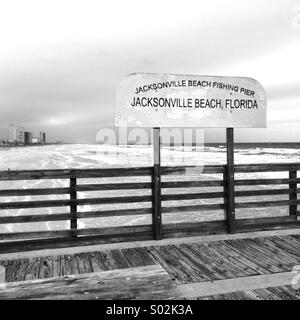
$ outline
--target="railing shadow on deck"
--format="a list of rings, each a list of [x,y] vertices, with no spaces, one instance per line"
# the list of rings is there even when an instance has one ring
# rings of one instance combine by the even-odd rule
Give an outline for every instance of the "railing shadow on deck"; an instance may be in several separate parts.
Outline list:
[[[112,168],[106,169],[28,170],[18,171],[0,171],[0,181],[67,179],[69,186],[60,188],[0,189],[0,199],[7,197],[32,196],[68,195],[69,199],[24,201],[12,201],[0,202],[0,221],[0,225],[13,224],[22,224],[36,222],[69,221],[69,228],[62,230],[34,231],[20,232],[8,232],[0,234],[0,253],[84,245],[88,245],[112,242],[133,241],[208,234],[218,234],[230,231],[240,232],[266,230],[293,227],[299,227],[297,205],[300,201],[297,197],[297,185],[300,181],[297,177],[297,172],[300,168],[300,163],[292,164],[264,164],[234,165],[235,174],[243,173],[264,172],[288,172],[288,178],[255,179],[234,179],[234,186],[271,186],[286,185],[286,188],[272,188],[266,189],[234,191],[233,197],[227,191],[226,175],[227,169],[226,165],[210,165],[203,168],[203,174],[222,176],[220,178],[204,180],[182,179],[184,175],[195,167],[161,167],[158,173],[153,167]],[[216,210],[226,210],[226,203],[230,198],[261,196],[271,196],[275,195],[288,195],[288,200],[233,202],[234,209],[240,209],[289,206],[289,215],[277,217],[242,219],[237,220],[225,214],[223,219],[212,221],[174,223],[164,224],[163,220],[164,214],[170,214]],[[84,219],[108,217],[134,216],[145,215],[152,217],[152,223],[144,225],[84,228],[78,228],[77,223],[78,219]],[[105,191],[103,190],[148,190],[151,195],[132,195],[108,197],[78,198],[78,193],[83,192]],[[69,213],[63,213],[16,215],[2,216],[1,210],[41,208],[53,208],[56,207],[69,207]],[[152,205],[140,208],[87,211],[78,211],[78,206],[93,205],[118,205],[135,203]],[[78,183],[78,179],[105,178],[120,178],[147,177],[149,182],[132,182]],[[164,204],[168,201],[199,200],[215,199],[217,203],[170,206]],[[222,191],[194,192],[187,192],[191,188],[211,188],[218,187]],[[164,189],[173,190],[183,188],[185,193],[160,193]]]

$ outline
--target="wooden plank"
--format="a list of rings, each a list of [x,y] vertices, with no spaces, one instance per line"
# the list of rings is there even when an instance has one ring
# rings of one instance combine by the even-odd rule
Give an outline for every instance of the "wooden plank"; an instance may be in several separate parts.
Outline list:
[[[298,300],[300,300],[300,291],[295,289],[290,285],[284,285],[286,286],[281,286],[281,289],[293,296]]]
[[[255,271],[259,274],[270,274],[271,272],[266,267],[259,264],[246,255],[242,255],[239,249],[236,248],[231,246],[223,241],[219,241],[218,244],[219,248],[223,249],[221,250],[227,253],[236,260],[240,263],[242,263],[247,266],[250,270],[254,270]]]
[[[75,254],[74,256],[77,262],[78,269],[80,274],[85,273],[90,273],[94,270],[92,270],[92,266],[90,261],[88,253],[77,253],[79,254]]]
[[[161,167],[161,174],[164,175],[182,175],[187,173],[192,174],[193,170],[198,173],[207,174],[212,174],[223,173],[225,169],[225,166],[219,165],[208,165],[206,166],[181,166],[165,167]]]
[[[1,264],[5,267],[6,275],[5,273],[5,278],[6,282],[14,281],[13,266],[15,262],[10,260],[11,261],[8,261],[3,264]]]
[[[290,191],[289,196],[289,200],[292,201],[297,200],[297,183],[293,182],[290,182],[289,185],[289,189]],[[295,216],[296,216],[297,212],[297,204],[291,204],[289,208],[289,214]],[[297,177],[297,170],[295,169],[290,169],[289,172],[289,179],[296,179]]]
[[[198,211],[202,211],[208,210],[206,211],[215,210],[220,210],[224,209],[224,204],[222,203],[218,203],[216,204],[199,205],[181,206],[163,207],[162,208],[162,213],[172,213],[181,212]]]
[[[145,263],[144,259],[140,257],[140,256],[134,248],[128,248],[126,249],[122,249],[121,252],[124,256],[128,262],[131,268],[132,267],[138,267],[147,265],[147,263]]]
[[[280,268],[283,272],[287,272],[291,270],[289,263],[290,260],[286,260],[286,257],[281,257],[279,254],[275,254],[267,248],[263,246],[257,241],[254,241],[257,239],[245,239],[247,240],[243,242],[247,244],[247,246],[264,255],[266,259],[270,261],[274,261],[274,264]]]
[[[46,257],[41,257],[40,260],[40,265],[39,274],[38,278],[41,279],[52,277],[53,277],[53,257],[48,256]],[[26,279],[21,279],[24,280]]]
[[[144,215],[147,215],[152,214],[152,208],[140,208],[142,209],[138,209],[118,210],[113,210],[93,211],[89,211],[77,212],[77,218],[83,218],[81,219],[100,217],[122,216]]]
[[[298,242],[299,241],[300,243],[300,235],[296,234],[291,234],[290,236],[295,240]]]
[[[49,200],[35,201],[31,201],[11,202],[1,202],[0,205],[0,210],[14,209],[29,208],[34,208],[49,207],[68,206],[71,204],[70,200],[65,199],[67,200]]]
[[[298,260],[295,256],[291,255],[277,246],[276,246],[272,240],[272,238],[265,237],[263,238],[253,238],[253,241],[259,245],[260,247],[264,248],[270,252],[277,258],[281,259],[283,261],[288,265],[294,265],[294,264],[299,262],[300,261],[300,257]]]
[[[257,275],[258,274],[255,270],[250,269],[245,265],[241,263],[239,263],[234,259],[220,250],[219,251],[218,243],[210,242],[206,243],[203,243],[201,249],[202,251],[202,248],[206,248],[206,249],[203,253],[207,252],[210,256],[212,258],[223,268],[230,271],[232,274],[233,272],[233,277],[237,277],[237,278],[245,276],[253,275]]]
[[[88,228],[69,230],[62,230],[40,231],[35,231],[11,233],[4,233],[0,234],[0,240],[4,240],[13,239],[15,240],[20,239],[47,238],[65,237],[71,235],[71,232],[76,235],[109,235],[128,234],[138,232],[146,232],[151,230],[151,225],[138,225],[136,226],[109,227],[107,228]]]
[[[190,181],[162,182],[161,185],[162,188],[187,188],[206,187],[210,187],[223,186],[224,183],[223,180],[205,180],[203,181]]]
[[[247,268],[248,266],[248,270],[252,270],[258,274],[267,274],[272,273],[266,268],[256,263],[250,258],[246,256],[241,255],[239,250],[227,244],[223,241],[218,241],[217,246],[218,244],[218,248],[227,254],[235,260],[237,264],[241,264],[246,266]]]
[[[56,256],[52,257],[53,261],[52,262],[53,270],[52,268],[53,272],[52,270],[53,274],[53,277],[61,276],[60,271],[61,270],[60,265],[60,256]]]
[[[21,232],[1,233],[0,236],[0,240],[10,240],[29,239],[40,238],[38,239],[45,238],[53,238],[70,236],[70,230],[54,230],[50,231],[37,231]],[[17,242],[16,245],[17,247]]]
[[[56,221],[69,220],[70,218],[70,214],[68,213],[64,213],[60,214],[47,214],[31,215],[11,216],[0,217],[0,224],[27,223],[35,222],[50,221]]]
[[[147,250],[153,259],[155,261],[165,269],[175,283],[179,283],[179,280],[180,276],[178,272],[177,266],[170,263],[169,262],[168,258],[166,259],[163,257],[162,256],[159,251],[159,247],[150,246]]]
[[[51,278],[47,279],[7,284],[1,287],[0,294],[0,299],[23,299],[35,299],[80,300],[84,299],[88,300],[95,299],[103,300],[120,299],[136,299],[140,300],[144,299],[151,300],[178,299],[182,298],[177,289],[164,269],[158,265],[144,267],[85,274],[80,275]]]
[[[231,247],[237,249],[240,254],[249,259],[250,259],[258,265],[270,271],[270,273],[281,272],[281,268],[280,268],[274,264],[274,260],[270,259],[269,259],[264,255],[259,253],[259,251],[251,249],[247,244],[247,243],[240,239],[238,240],[226,240],[225,243]]]
[[[275,243],[279,245],[289,249],[292,253],[297,254],[300,256],[300,246],[298,241],[294,241],[293,237],[291,237],[287,235],[287,236],[282,237],[280,236],[274,236],[272,239]]]
[[[127,197],[116,197],[94,198],[89,198],[73,200],[52,200],[32,201],[10,202],[4,202],[0,203],[0,209],[6,210],[9,209],[34,208],[48,207],[69,206],[73,204],[84,205],[109,204],[123,203],[146,202],[152,202],[152,196],[129,196]]]
[[[92,184],[80,184],[76,186],[76,190],[77,192],[88,191],[93,191],[112,190],[121,190],[134,189],[132,190],[139,189],[151,189],[152,185],[153,184],[147,182],[141,183],[143,182],[139,182],[135,183],[112,183]]]
[[[163,227],[163,231],[164,235],[167,232],[173,231],[175,233],[178,231],[188,230],[192,230],[194,229],[199,231],[205,231],[203,230],[216,232],[219,230],[223,231],[225,226],[225,222],[223,221],[204,221],[202,222],[192,222],[178,223],[174,223],[164,224]]]
[[[235,197],[244,197],[253,196],[272,195],[278,195],[289,194],[291,190],[287,189],[267,189],[269,190],[263,189],[265,190],[251,190],[235,191]],[[296,200],[294,199],[289,199],[292,200]]]
[[[154,236],[154,240],[158,240],[162,238],[162,230],[161,203],[162,199],[161,192],[161,178],[160,165],[161,161],[160,156],[160,146],[161,142],[160,137],[160,128],[153,128],[153,152],[154,160],[152,180],[152,203],[153,211],[152,220]]]
[[[197,282],[204,282],[219,279],[220,275],[218,273],[217,275],[211,270],[211,266],[206,263],[206,262],[202,260],[190,250],[184,246],[177,245],[173,245],[169,247],[174,251],[175,257],[177,256],[177,258],[184,262],[185,269],[190,270],[189,272],[192,274],[194,279],[186,279],[184,283]]]
[[[294,217],[288,216],[281,216],[283,217],[260,218],[242,219],[238,219],[236,222],[236,226],[237,230],[241,231],[250,230],[254,228],[263,229],[267,229],[273,226],[277,226],[281,227],[285,225],[294,225],[298,223],[294,220]]]
[[[63,213],[61,214],[46,214],[32,215],[10,216],[0,217],[0,224],[21,223],[26,223],[46,221],[55,221],[70,220],[70,213]],[[148,215],[152,213],[152,208],[143,208],[141,209],[117,210],[90,211],[77,212],[77,218],[85,219],[90,218],[102,217],[136,215]]]
[[[111,270],[128,268],[132,267],[132,266],[125,255],[122,251],[118,249],[113,249],[115,250],[108,250],[104,252],[103,253],[104,256],[108,263],[110,271]],[[138,265],[140,266],[144,265],[142,264],[143,265]]]
[[[139,247],[137,248],[133,248],[133,250],[139,258],[142,262],[143,260],[144,265],[148,265],[157,264],[157,263],[150,254],[148,248],[146,247]]]
[[[91,252],[87,253],[89,254],[90,261],[92,269],[92,272],[99,272],[104,270],[99,262],[97,258],[97,252]]]
[[[68,179],[72,177],[81,178],[89,178],[112,177],[140,176],[151,176],[151,167],[129,167],[127,168],[121,168],[89,169],[66,169],[44,170],[20,170],[16,171],[12,170],[4,171],[0,171],[0,181],[9,180],[24,180],[47,179]]]
[[[298,250],[289,243],[287,243],[276,237],[272,237],[272,241],[276,246],[282,250],[283,250],[289,254],[290,254],[296,257],[297,259],[300,256],[299,247]]]
[[[17,260],[10,261],[8,266],[7,269],[7,281],[10,282],[17,281],[17,279],[19,275],[19,271],[22,264],[22,260],[20,259],[15,259]]]
[[[15,266],[13,274],[11,274],[11,277],[9,281],[24,281],[25,279],[26,271],[28,266],[29,260],[30,259],[20,259],[13,261],[13,265]]]
[[[36,189],[14,189],[0,190],[0,197],[3,196],[21,196],[40,195],[48,195],[65,194],[69,194],[70,191],[69,188],[43,188],[39,189],[35,188]]]
[[[257,300],[261,299],[261,297],[257,295],[256,295],[251,291],[239,291],[235,292],[229,293],[215,295],[202,297],[199,297],[198,300]]]
[[[151,254],[163,267],[171,276],[174,281],[178,283],[188,283],[197,281],[202,273],[198,270],[194,268],[184,259],[179,259],[177,254],[171,246],[161,246],[159,247],[151,247],[150,250]]]
[[[40,258],[30,258],[28,262],[28,263],[25,274],[25,279],[23,280],[30,280],[37,279],[39,278],[40,264]]]
[[[252,239],[238,239],[240,240],[236,243],[241,249],[242,250],[246,250],[247,248],[247,253],[254,257],[261,260],[260,261],[260,262],[272,267],[272,270],[274,270],[274,272],[283,272],[281,263],[283,262],[277,260],[270,252],[266,253],[266,251],[261,250],[258,245],[254,243],[254,245],[250,240]]]
[[[220,198],[221,198],[225,195],[224,194],[223,192],[205,192],[201,193],[195,193],[175,194],[166,194],[161,196],[161,200],[164,201],[184,200],[201,199]]]
[[[299,237],[297,238],[291,235],[282,236],[278,235],[277,237],[283,240],[284,241],[288,242],[289,245],[293,246],[296,250],[300,250],[300,241]]]
[[[94,252],[93,255],[93,259],[90,259],[92,267],[92,269],[94,268],[98,269],[98,267],[101,271],[105,271],[118,269],[113,261],[110,251],[101,251],[99,252]]]
[[[235,213],[234,184],[234,133],[233,128],[226,128],[226,153],[227,157],[226,172],[226,181],[223,182],[226,183],[226,205],[225,209],[226,213],[226,217],[228,228],[228,232],[231,234],[235,232]]]
[[[184,244],[180,247],[185,247],[187,251],[186,255],[187,259],[189,255],[195,259],[202,266],[199,268],[199,272],[200,271],[207,275],[210,279],[211,280],[219,280],[224,279],[224,275],[223,270],[222,270],[216,265],[214,261],[211,260],[208,256],[201,252],[200,252],[198,247],[196,247],[196,244]]]
[[[193,222],[181,223],[163,224],[163,235],[165,238],[176,237],[196,236],[203,235],[209,235],[222,234],[226,233],[226,225],[225,221],[210,221],[206,222]]]
[[[120,250],[116,249],[114,250],[110,250],[110,253],[111,259],[113,262],[114,268],[117,269],[130,268],[131,266],[123,252]],[[147,265],[146,263],[145,265]]]
[[[214,250],[218,255],[233,266],[232,268],[239,270],[239,274],[242,274],[247,276],[251,276],[260,274],[256,269],[252,268],[251,269],[248,265],[236,258],[236,255],[234,255],[230,254],[229,250],[223,246],[222,245],[221,241],[216,241],[218,242],[211,242],[207,244],[210,248]]]
[[[294,201],[286,200],[278,200],[276,201],[265,201],[247,202],[240,202],[235,204],[235,207],[239,209],[244,208],[267,207],[271,207],[284,206],[294,205],[300,203],[300,200],[292,200]]]
[[[300,168],[300,163],[269,163],[267,164],[253,164],[239,165],[235,165],[235,171],[236,173],[257,172],[273,172],[288,171],[291,169],[299,170]]]
[[[131,226],[119,226],[115,227],[97,228],[86,228],[74,230],[74,232],[78,235],[93,235],[97,234],[102,235],[107,235],[128,234],[133,234],[137,232],[146,232],[151,230],[151,225],[135,225]]]
[[[290,185],[288,184],[292,182],[296,183],[300,183],[300,179],[288,179],[284,178],[280,179],[276,179],[272,178],[274,179],[242,179],[244,180],[239,179],[235,180],[235,185],[237,186],[256,185],[279,185],[283,184]]]
[[[148,196],[145,195],[141,196],[113,197],[93,198],[77,199],[77,205],[87,205],[104,204],[108,204],[127,203],[131,203],[138,202],[136,203],[145,202],[151,202],[152,200],[152,196]]]
[[[64,255],[60,255],[59,258],[59,264],[58,266],[59,270],[59,274],[60,276],[64,276],[66,275],[65,260],[64,258],[66,257]]]
[[[96,245],[109,243],[113,243],[135,241],[142,241],[149,240],[153,239],[153,234],[151,224],[148,231],[144,230],[135,229],[136,231],[128,233],[109,234],[105,234],[84,236],[80,236],[75,239],[71,237],[49,238],[36,239],[28,240],[16,241],[2,242],[0,248],[0,254],[7,253],[29,251],[59,248],[73,247],[77,246]]]
[[[63,258],[64,263],[64,267],[65,273],[66,275],[70,275],[79,274],[80,272],[76,256],[74,255],[64,255],[64,260]]]
[[[210,272],[215,278],[217,280],[229,278],[236,277],[236,273],[226,265],[225,261],[216,255],[214,251],[209,249],[204,243],[198,244],[200,243],[195,243],[191,244],[176,245],[179,250],[187,249],[185,250],[187,259],[192,252],[198,259],[201,263],[201,264],[205,265]]]
[[[294,295],[289,292],[285,290],[281,287],[272,287],[268,288],[269,291],[276,295],[282,300],[299,300]]]
[[[259,299],[266,300],[280,300],[280,298],[276,295],[266,288],[264,289],[258,289],[252,290],[261,298]]]

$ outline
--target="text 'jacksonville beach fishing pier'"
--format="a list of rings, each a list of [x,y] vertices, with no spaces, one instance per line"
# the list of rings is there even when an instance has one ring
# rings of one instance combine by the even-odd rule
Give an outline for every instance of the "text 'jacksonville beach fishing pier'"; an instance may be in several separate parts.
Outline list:
[[[0,198],[10,200],[0,202],[0,225],[24,225],[32,223],[66,221],[68,227],[55,230],[42,230],[11,232],[1,232],[0,237],[0,299],[7,299],[247,299],[292,300],[299,299],[300,245],[298,182],[297,173],[300,169],[300,163],[234,164],[234,128],[260,128],[266,126],[266,98],[262,86],[254,79],[222,77],[150,74],[133,74],[123,80],[117,93],[116,106],[116,125],[121,126],[153,128],[153,140],[154,162],[153,166],[119,168],[0,171],[0,182],[41,181],[39,188],[8,188],[0,190]],[[227,149],[227,163],[222,165],[205,165],[201,168],[182,166],[160,166],[160,131],[161,127],[220,127],[226,129]],[[132,225],[81,227],[80,221],[106,217],[110,218],[144,216],[149,218],[147,224]],[[218,211],[224,214],[219,219],[195,221],[192,214],[208,211]],[[158,104],[166,99],[183,99],[191,107],[185,108],[165,108]],[[242,217],[235,214],[241,210],[250,212],[267,207],[271,214],[267,217]],[[173,214],[191,214],[191,221],[166,223],[163,217]],[[227,101],[250,101],[255,108],[226,107]],[[248,175],[262,172],[279,174],[270,178],[239,178],[239,174]],[[1,215],[1,210],[32,209],[32,213],[20,215]],[[224,107],[212,108],[204,103],[202,109],[196,107],[199,100],[214,101]],[[42,185],[50,180],[59,180],[65,183],[63,187],[51,188]],[[272,216],[272,210],[278,207],[287,208],[287,215]],[[63,208],[61,213],[39,213],[40,208]],[[187,86],[167,86],[154,89],[152,84],[172,82]],[[222,83],[237,89],[229,90],[211,84]],[[17,200],[26,196],[38,196],[39,200]],[[95,192],[110,192],[110,196],[95,196]],[[137,106],[131,104],[138,99],[145,105]],[[149,105],[147,101],[157,101],[157,107]],[[196,85],[200,81],[211,85],[202,86]],[[82,193],[90,195],[82,198]],[[54,197],[63,195],[64,199]],[[279,195],[286,198],[278,200]]]

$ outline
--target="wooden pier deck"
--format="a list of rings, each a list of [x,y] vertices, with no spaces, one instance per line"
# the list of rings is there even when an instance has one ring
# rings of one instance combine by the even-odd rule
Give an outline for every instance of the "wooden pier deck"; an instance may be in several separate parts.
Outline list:
[[[12,297],[9,293],[16,288],[20,298],[35,298],[30,295],[24,296],[23,290],[34,280],[41,279],[48,279],[47,286],[49,281],[58,282],[57,278],[69,275],[81,277],[81,283],[84,275],[91,274],[103,276],[109,272],[118,271],[119,276],[115,276],[116,282],[121,273],[127,274],[129,269],[133,274],[141,272],[141,268],[146,268],[143,286],[147,286],[148,297],[144,290],[138,292],[139,285],[134,289],[136,294],[127,296],[136,299],[153,298],[153,287],[156,299],[173,299],[177,298],[188,299],[300,299],[299,291],[291,286],[291,282],[300,272],[300,234],[297,230],[290,233],[265,233],[261,235],[257,232],[253,237],[249,234],[239,236],[224,235],[218,240],[213,238],[201,240],[201,237],[163,240],[158,242],[132,243],[128,246],[124,244],[115,244],[115,247],[107,245],[98,250],[90,248],[84,252],[66,254],[68,250],[61,251],[56,256],[53,252],[37,253],[31,252],[28,258],[23,254],[0,255],[0,264],[6,268],[6,282],[16,282],[12,284],[0,285],[0,299]],[[90,297],[114,299],[119,297],[117,286],[112,286],[109,295],[104,295],[94,290]],[[156,282],[153,273],[147,278],[147,267],[157,272]],[[158,290],[152,283],[161,282]],[[76,299],[80,298],[80,294],[76,290]],[[87,286],[82,286],[83,290],[88,291]],[[14,293],[13,297],[17,298],[18,294]],[[82,293],[82,298],[88,297]]]

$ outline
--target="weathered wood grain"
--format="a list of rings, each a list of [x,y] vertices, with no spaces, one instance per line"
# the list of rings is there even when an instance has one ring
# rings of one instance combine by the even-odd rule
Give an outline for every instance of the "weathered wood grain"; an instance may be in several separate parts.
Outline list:
[[[79,275],[51,278],[44,280],[36,280],[0,285],[0,299],[6,300],[11,299],[52,299],[67,300],[108,299],[149,299],[153,300],[168,299],[177,299],[181,298],[175,286],[166,272],[161,266],[157,265],[143,267],[126,269],[94,273],[87,273]]]
[[[15,171],[11,170],[5,171],[0,171],[0,181],[9,180],[24,180],[47,179],[68,179],[72,177],[81,178],[89,178],[112,177],[137,176],[149,176],[151,173],[152,167],[129,167],[127,168],[122,168],[90,169],[66,169],[44,170],[21,170]]]

